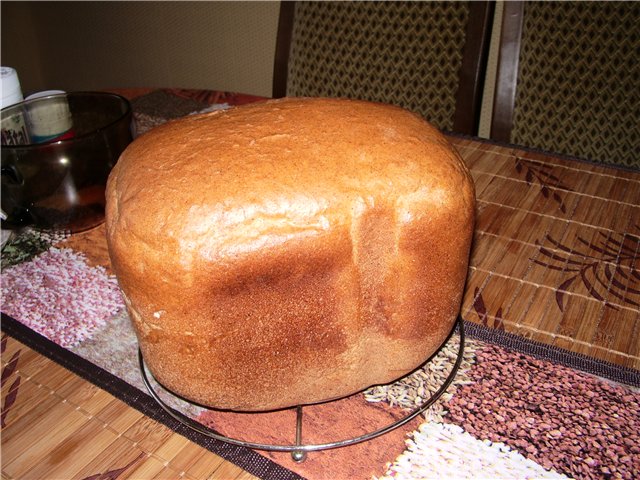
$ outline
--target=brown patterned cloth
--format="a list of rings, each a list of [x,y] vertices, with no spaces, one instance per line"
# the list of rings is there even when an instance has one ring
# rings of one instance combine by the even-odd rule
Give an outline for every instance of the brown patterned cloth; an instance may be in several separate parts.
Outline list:
[[[189,98],[185,98],[177,96],[166,90],[155,90],[150,93],[137,97],[131,101],[133,112],[135,131],[135,135],[138,136],[159,125],[169,120],[181,117],[205,108],[208,104]]]
[[[202,109],[209,105],[207,103],[189,98],[180,97],[165,90],[156,90],[148,94],[136,98],[131,101],[134,112],[143,112],[147,115],[154,117],[163,117],[167,119],[171,119],[181,117]]]

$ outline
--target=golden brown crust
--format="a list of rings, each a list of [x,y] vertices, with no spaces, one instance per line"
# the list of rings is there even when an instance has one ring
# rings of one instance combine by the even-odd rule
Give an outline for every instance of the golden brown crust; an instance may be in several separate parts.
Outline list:
[[[442,135],[422,119],[400,108],[366,102],[330,99],[282,99],[187,118],[165,124],[138,138],[123,154],[110,177],[107,189],[107,236],[113,267],[123,290],[145,359],[157,379],[170,389],[196,402],[219,408],[258,411],[327,400],[399,378],[425,361],[446,338],[459,310],[473,228],[475,197],[470,173]]]

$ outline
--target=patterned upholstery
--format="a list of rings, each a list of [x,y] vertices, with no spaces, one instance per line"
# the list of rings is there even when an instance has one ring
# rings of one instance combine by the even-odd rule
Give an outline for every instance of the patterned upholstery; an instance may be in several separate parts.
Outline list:
[[[465,40],[465,30],[469,17],[469,4],[465,2],[296,2],[288,70],[287,96],[323,96],[356,98],[397,104],[421,114],[441,129],[452,130]]]
[[[640,167],[640,2],[525,2],[511,142],[607,163]]]

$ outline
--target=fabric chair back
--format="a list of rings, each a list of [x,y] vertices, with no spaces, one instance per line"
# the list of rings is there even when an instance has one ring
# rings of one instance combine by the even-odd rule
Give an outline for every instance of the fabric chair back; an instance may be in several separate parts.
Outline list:
[[[601,162],[640,168],[640,2],[585,2],[511,1],[505,2],[491,134],[494,139]]]
[[[380,2],[302,1],[297,2],[282,2],[274,74],[274,97],[291,96],[321,96],[357,98],[400,105],[420,114],[440,128],[473,135],[477,134],[490,31],[494,2]]]

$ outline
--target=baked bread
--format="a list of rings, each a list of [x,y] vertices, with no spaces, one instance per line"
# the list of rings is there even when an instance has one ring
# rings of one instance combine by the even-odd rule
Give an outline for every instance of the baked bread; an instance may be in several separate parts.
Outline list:
[[[435,352],[450,333],[459,312],[473,230],[475,198],[472,179],[458,154],[436,129],[416,115],[397,107],[360,101],[332,99],[280,99],[184,118],[163,125],[136,139],[122,155],[108,179],[106,219],[109,253],[146,362],[158,382],[181,396],[209,407],[245,411],[262,411],[344,397],[374,384],[389,383],[416,368]]]

